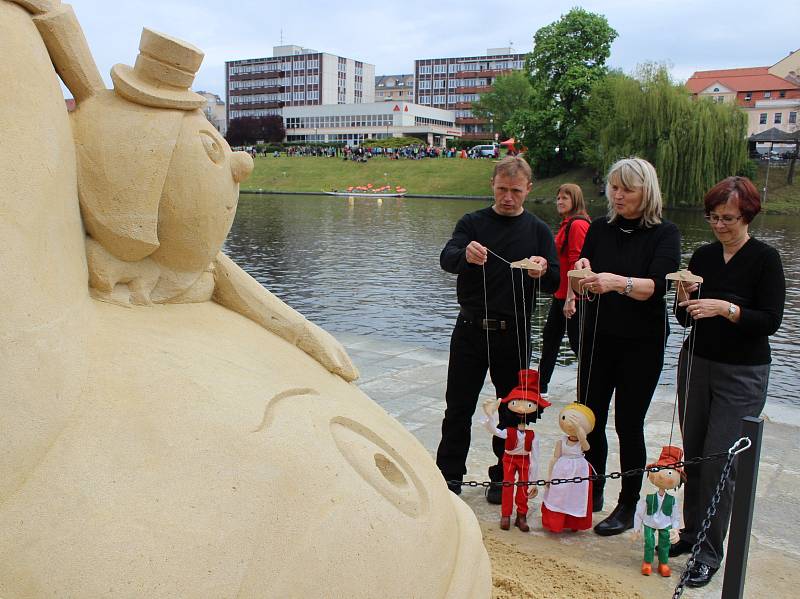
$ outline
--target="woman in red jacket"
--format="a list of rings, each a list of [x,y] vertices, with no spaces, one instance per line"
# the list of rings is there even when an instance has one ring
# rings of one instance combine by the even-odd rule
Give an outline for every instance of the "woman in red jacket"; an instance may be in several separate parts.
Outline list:
[[[577,185],[568,183],[560,186],[556,201],[556,208],[562,219],[555,241],[560,263],[560,286],[554,294],[545,326],[543,330],[543,347],[539,366],[540,376],[540,393],[545,395],[555,366],[563,336],[566,328],[571,349],[577,357],[579,334],[578,317],[574,317],[578,308],[576,304],[575,295],[569,284],[567,274],[579,257],[590,222],[581,188]]]

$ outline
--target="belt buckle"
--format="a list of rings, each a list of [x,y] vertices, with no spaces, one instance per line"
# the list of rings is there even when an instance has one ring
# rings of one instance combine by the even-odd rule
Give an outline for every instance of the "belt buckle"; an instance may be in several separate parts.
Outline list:
[[[507,321],[503,320],[492,319],[488,319],[484,318],[481,322],[481,326],[483,330],[492,331],[505,331],[507,328]]]

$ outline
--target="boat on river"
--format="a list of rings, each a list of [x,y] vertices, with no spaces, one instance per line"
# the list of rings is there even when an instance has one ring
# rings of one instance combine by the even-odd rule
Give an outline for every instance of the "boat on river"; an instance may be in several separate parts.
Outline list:
[[[399,186],[393,187],[390,185],[385,185],[381,187],[374,187],[371,183],[364,186],[353,186],[349,187],[344,190],[339,190],[335,189],[330,191],[325,191],[326,194],[335,196],[352,197],[403,197],[408,191],[404,188]]]

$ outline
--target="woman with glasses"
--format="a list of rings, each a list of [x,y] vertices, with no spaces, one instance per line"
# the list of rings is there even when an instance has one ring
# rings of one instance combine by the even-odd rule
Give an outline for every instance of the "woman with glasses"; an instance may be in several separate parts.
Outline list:
[[[676,271],[680,263],[680,232],[674,224],[662,219],[662,200],[656,171],[650,163],[640,158],[627,158],[614,163],[605,179],[609,210],[607,215],[595,220],[590,224],[576,269],[589,268],[595,273],[583,279],[572,279],[575,292],[590,293],[591,301],[583,301],[579,399],[596,415],[596,425],[587,438],[590,448],[585,457],[599,474],[605,474],[608,449],[606,426],[612,396],[615,402],[615,426],[620,448],[620,464],[623,471],[644,467],[647,459],[644,435],[644,420],[662,370],[667,327],[665,274]],[[620,534],[632,527],[643,479],[641,475],[624,477],[616,507],[593,530],[603,536]],[[603,479],[593,484],[593,512],[603,508]]]
[[[676,317],[683,326],[694,325],[680,355],[678,378],[680,419],[686,459],[725,451],[740,437],[741,419],[746,416],[758,417],[766,402],[770,360],[769,336],[775,333],[781,324],[785,297],[785,279],[778,251],[749,234],[749,225],[761,208],[759,194],[751,181],[743,177],[729,177],[714,186],[704,197],[705,216],[717,241],[697,248],[689,261],[689,271],[704,278],[702,286],[679,284]],[[717,460],[686,467],[687,477],[684,502],[684,524],[679,541],[670,548],[670,557],[691,552],[722,471],[724,462]],[[687,586],[700,587],[707,584],[720,566],[733,497],[733,484],[728,484],[687,581]]]

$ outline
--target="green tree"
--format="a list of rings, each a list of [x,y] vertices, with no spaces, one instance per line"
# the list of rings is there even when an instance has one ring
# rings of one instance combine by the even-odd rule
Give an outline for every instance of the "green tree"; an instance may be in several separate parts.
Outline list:
[[[474,115],[479,118],[493,119],[494,130],[508,137],[512,136],[507,126],[515,110],[522,109],[529,107],[533,90],[527,77],[522,71],[514,71],[510,74],[497,77],[493,84],[493,89],[489,92],[482,94],[479,100],[473,103],[472,107]]]
[[[557,21],[538,30],[534,37],[534,47],[526,62],[533,91],[529,108],[513,117],[513,133],[521,138],[523,143],[528,149],[527,156],[536,173],[542,177],[562,172],[578,163],[581,153],[581,139],[577,129],[586,116],[586,104],[591,88],[604,77],[607,71],[605,64],[610,54],[611,45],[618,34],[608,23],[605,17],[575,7]]]
[[[725,177],[741,173],[747,163],[747,116],[734,105],[718,103],[705,99],[692,99],[685,86],[674,84],[665,65],[647,64],[639,66],[633,78],[615,72],[594,86],[587,108],[589,117],[579,131],[583,140],[585,161],[603,173],[619,158],[636,155],[648,160],[656,167],[662,191],[669,205],[698,204],[709,188]]]

